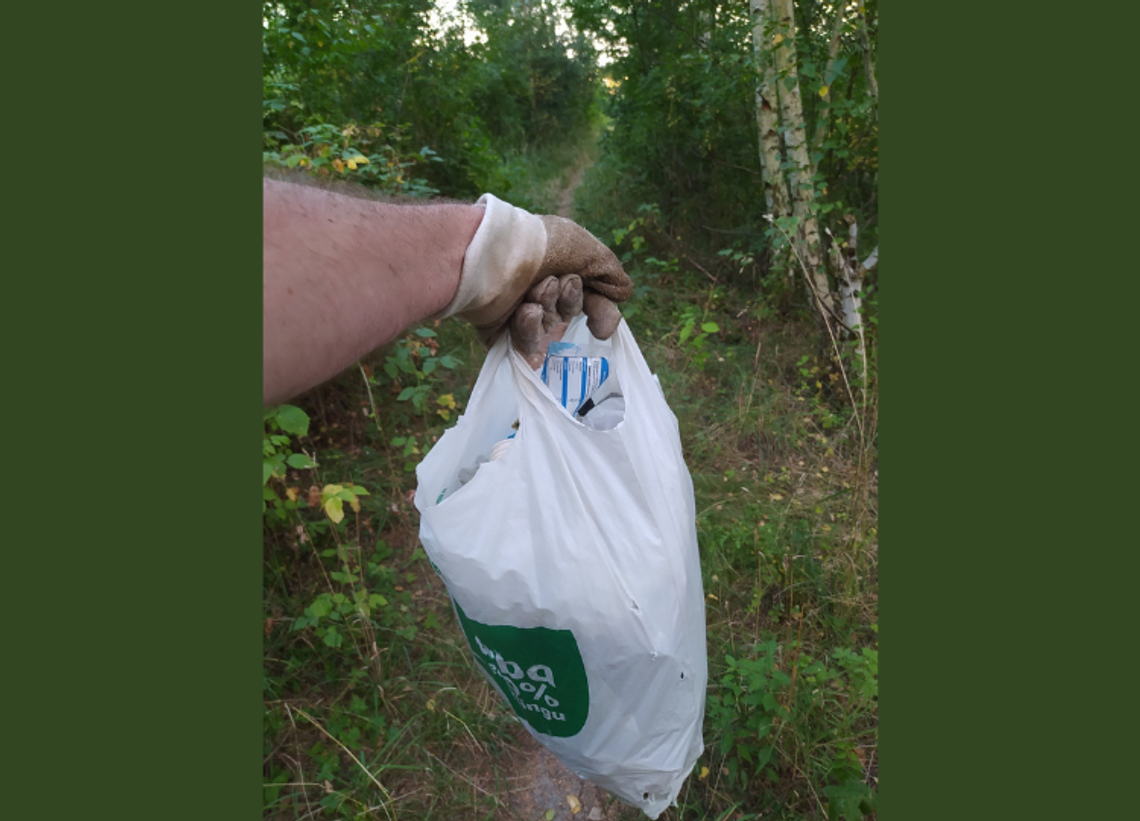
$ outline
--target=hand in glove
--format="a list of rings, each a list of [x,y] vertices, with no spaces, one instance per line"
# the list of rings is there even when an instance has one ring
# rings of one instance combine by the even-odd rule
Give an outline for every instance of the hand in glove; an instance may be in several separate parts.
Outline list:
[[[510,323],[513,344],[525,355],[538,354],[547,334],[580,312],[586,312],[588,328],[596,338],[605,339],[612,335],[621,319],[616,303],[629,298],[634,287],[614,254],[585,229],[570,220],[556,216],[537,216],[486,193],[476,204],[485,206],[485,215],[466,252],[458,292],[442,316],[458,316],[472,323],[485,343],[490,345]]]

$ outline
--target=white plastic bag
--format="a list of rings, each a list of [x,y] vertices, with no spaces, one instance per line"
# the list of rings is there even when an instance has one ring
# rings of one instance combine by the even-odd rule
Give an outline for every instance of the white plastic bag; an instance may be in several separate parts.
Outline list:
[[[672,803],[703,749],[702,730],[707,674],[704,610],[691,479],[683,460],[677,423],[624,320],[610,342],[593,341],[580,318],[572,322],[565,338],[603,346],[625,399],[625,418],[611,430],[591,430],[564,410],[504,336],[490,349],[465,413],[419,464],[416,505],[421,514],[420,537],[429,557],[447,585],[476,660],[533,735],[574,772],[644,810],[653,819]],[[458,472],[510,435],[517,419],[517,435],[495,460],[482,463],[471,480],[458,487]]]

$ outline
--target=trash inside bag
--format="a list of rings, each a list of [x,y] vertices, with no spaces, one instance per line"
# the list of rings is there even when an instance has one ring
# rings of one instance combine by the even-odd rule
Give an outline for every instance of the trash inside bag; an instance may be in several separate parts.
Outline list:
[[[682,455],[677,424],[624,319],[610,341],[595,340],[580,317],[571,323],[560,347],[552,346],[543,370],[534,372],[503,336],[489,352],[464,413],[417,467],[416,505],[421,515],[420,538],[448,590],[477,663],[531,733],[571,770],[655,817],[672,804],[703,749],[702,727],[707,679],[704,607],[696,534],[692,483]]]

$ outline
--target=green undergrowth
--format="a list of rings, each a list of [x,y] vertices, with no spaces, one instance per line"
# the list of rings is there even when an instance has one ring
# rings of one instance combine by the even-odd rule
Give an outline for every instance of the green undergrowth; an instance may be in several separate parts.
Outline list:
[[[677,416],[695,489],[708,624],[709,684],[704,753],[666,819],[873,818],[877,791],[877,541],[873,395],[849,395],[809,321],[776,320],[755,296],[719,286],[677,260],[647,262],[625,235],[614,242],[638,284],[638,293],[624,311]],[[465,324],[445,321],[416,329],[327,384],[267,414],[265,565],[265,818],[517,818],[509,803],[521,725],[478,674],[439,581],[417,542],[418,518],[412,503],[415,465],[465,408],[484,352]],[[615,803],[606,817],[636,819],[640,812]]]

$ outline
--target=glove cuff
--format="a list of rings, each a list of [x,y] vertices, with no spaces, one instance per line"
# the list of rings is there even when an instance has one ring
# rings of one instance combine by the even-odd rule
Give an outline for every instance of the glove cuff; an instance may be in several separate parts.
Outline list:
[[[495,323],[512,311],[530,286],[543,261],[547,243],[546,229],[540,217],[505,202],[490,194],[485,194],[474,204],[483,206],[485,211],[482,221],[466,250],[457,293],[440,317],[459,315],[478,327]]]

